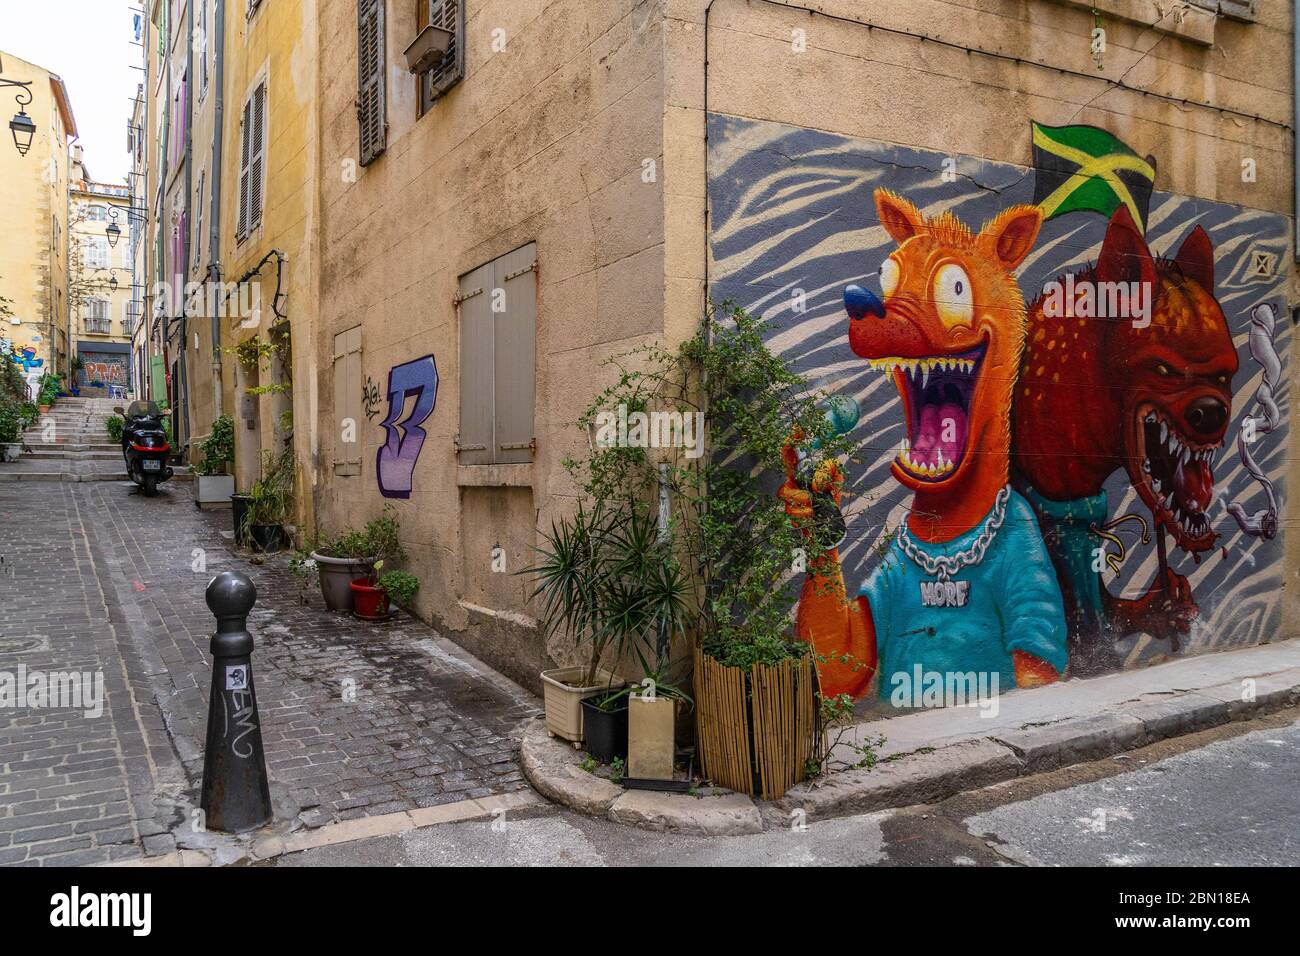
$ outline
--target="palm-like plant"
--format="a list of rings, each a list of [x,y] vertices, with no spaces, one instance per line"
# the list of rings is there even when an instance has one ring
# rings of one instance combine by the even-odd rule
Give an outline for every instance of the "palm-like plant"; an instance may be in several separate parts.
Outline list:
[[[664,661],[671,638],[685,629],[690,614],[688,582],[653,516],[638,501],[619,505],[600,500],[590,508],[580,505],[573,515],[552,524],[550,532],[543,532],[544,545],[536,549],[540,560],[520,573],[531,575],[536,581],[531,597],[540,598],[545,634],[564,631],[578,648],[586,648],[584,686],[593,686],[600,662],[611,654],[617,661],[634,654],[649,671],[649,660]]]

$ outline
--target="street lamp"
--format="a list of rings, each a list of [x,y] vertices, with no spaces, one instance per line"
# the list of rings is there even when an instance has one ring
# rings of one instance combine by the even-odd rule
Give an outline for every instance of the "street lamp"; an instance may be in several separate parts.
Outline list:
[[[14,100],[19,104],[19,111],[11,120],[9,124],[17,150],[21,156],[25,156],[31,147],[36,129],[35,123],[22,107],[32,102],[32,95],[30,91],[32,81],[7,80],[0,77],[0,88],[19,88]],[[0,73],[4,70],[0,61]]]
[[[116,221],[117,217],[117,212],[116,208],[111,208],[109,213],[110,217],[110,222],[106,229],[106,234],[110,248],[114,247],[121,235],[122,230],[118,225]]]
[[[20,155],[25,156],[31,147],[36,129],[35,124],[21,107],[26,104],[19,98],[20,110],[11,120],[9,124],[14,140],[15,145]],[[26,103],[31,101],[29,93]]]
[[[115,292],[118,290],[119,284],[116,275],[116,269],[110,271],[110,278],[108,284],[110,291]]]

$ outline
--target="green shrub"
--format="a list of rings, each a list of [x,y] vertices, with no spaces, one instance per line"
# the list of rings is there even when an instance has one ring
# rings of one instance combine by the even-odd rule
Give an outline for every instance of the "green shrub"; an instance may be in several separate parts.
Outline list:
[[[21,419],[18,406],[10,401],[0,401],[0,444],[17,443],[21,432]]]
[[[108,417],[106,421],[106,429],[112,442],[117,443],[121,442],[125,423],[124,418],[115,414]]]
[[[232,419],[227,415],[222,415],[214,421],[207,439],[200,446],[204,457],[199,465],[199,474],[206,476],[224,475],[227,464],[234,460],[234,431]]]
[[[396,604],[403,607],[409,607],[411,602],[419,588],[419,581],[415,576],[407,572],[398,570],[384,571],[378,578],[378,587],[385,591],[391,601]]]

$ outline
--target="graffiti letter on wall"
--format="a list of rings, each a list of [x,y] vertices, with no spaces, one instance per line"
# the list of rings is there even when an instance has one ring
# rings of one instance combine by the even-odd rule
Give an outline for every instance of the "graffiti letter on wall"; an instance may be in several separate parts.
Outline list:
[[[388,381],[389,412],[380,424],[387,432],[386,442],[378,449],[376,471],[381,495],[392,498],[409,498],[412,488],[413,472],[427,433],[421,427],[435,408],[438,383],[436,364],[433,355],[429,355],[390,369]],[[399,422],[410,394],[415,396],[411,414]]]

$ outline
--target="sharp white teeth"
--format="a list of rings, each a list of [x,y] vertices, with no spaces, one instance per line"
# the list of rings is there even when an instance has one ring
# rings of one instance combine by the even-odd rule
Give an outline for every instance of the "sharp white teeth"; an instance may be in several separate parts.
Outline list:
[[[1151,468],[1149,458],[1144,458],[1142,469],[1144,473],[1151,473]]]
[[[1189,461],[1191,457],[1190,451],[1185,446],[1180,449],[1181,465],[1186,465]]]
[[[1165,443],[1168,436],[1168,430],[1167,426],[1164,422],[1160,422],[1160,442]]]
[[[1152,487],[1154,492],[1158,494],[1162,491],[1162,484],[1158,478],[1152,478]]]
[[[1175,435],[1171,434],[1168,441],[1168,451],[1172,454],[1176,455],[1181,447],[1181,444]]]
[[[923,359],[920,364],[922,372],[922,388],[924,389],[928,381],[928,377],[930,369],[930,363]]]
[[[1145,423],[1152,423],[1156,421],[1156,418],[1153,412],[1148,412],[1144,420]]]

